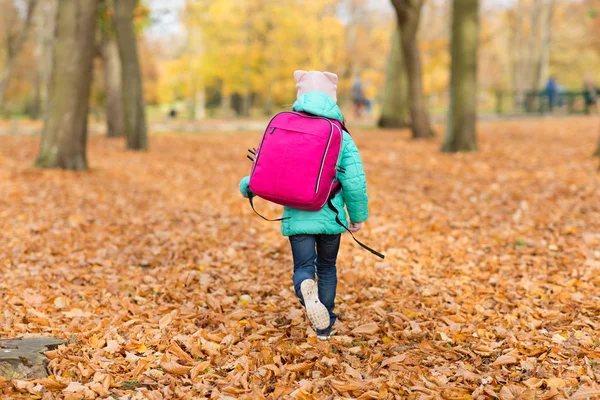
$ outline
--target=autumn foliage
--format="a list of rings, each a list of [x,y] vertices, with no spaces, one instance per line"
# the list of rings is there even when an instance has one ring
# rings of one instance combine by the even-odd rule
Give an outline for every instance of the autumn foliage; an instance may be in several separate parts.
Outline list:
[[[386,261],[378,261],[345,237],[339,261],[337,335],[325,343],[316,339],[291,288],[292,264],[288,241],[278,233],[278,227],[256,218],[237,190],[238,179],[250,169],[244,151],[258,141],[259,133],[154,136],[148,154],[125,153],[121,141],[93,137],[90,142],[90,172],[43,171],[31,168],[39,143],[35,137],[2,136],[0,142],[0,338],[50,334],[69,342],[48,354],[51,377],[37,381],[0,380],[0,398],[84,399],[99,398],[212,398],[273,399],[277,398],[444,399],[494,398],[507,399],[593,398],[599,396],[600,230],[599,183],[596,161],[590,157],[595,141],[596,121],[581,119],[480,123],[480,152],[473,154],[439,154],[439,142],[410,142],[407,132],[356,131],[354,136],[363,156],[369,184],[372,216],[359,236],[386,252]],[[266,215],[277,216],[278,208],[263,202],[256,204]]]

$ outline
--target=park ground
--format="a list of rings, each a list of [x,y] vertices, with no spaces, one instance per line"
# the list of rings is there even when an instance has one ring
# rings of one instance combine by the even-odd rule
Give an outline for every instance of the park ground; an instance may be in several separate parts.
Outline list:
[[[600,396],[600,180],[598,160],[590,157],[596,147],[598,123],[593,117],[480,123],[478,153],[452,155],[439,153],[440,140],[411,142],[408,131],[357,130],[353,134],[361,151],[368,179],[371,216],[359,238],[388,256],[381,262],[344,237],[338,266],[337,335],[327,343],[315,339],[291,287],[291,258],[288,241],[279,234],[278,226],[258,219],[238,191],[238,180],[250,170],[245,149],[256,146],[261,132],[230,132],[194,134],[164,133],[151,137],[149,153],[125,152],[123,140],[92,137],[89,143],[90,171],[81,173],[32,169],[39,143],[37,136],[0,135],[0,338],[45,334],[66,340],[68,344],[48,353],[51,377],[36,381],[0,380],[1,398],[187,398],[275,398],[448,399],[490,398],[513,399],[594,398]],[[276,216],[279,208],[260,201],[256,206],[268,216]]]

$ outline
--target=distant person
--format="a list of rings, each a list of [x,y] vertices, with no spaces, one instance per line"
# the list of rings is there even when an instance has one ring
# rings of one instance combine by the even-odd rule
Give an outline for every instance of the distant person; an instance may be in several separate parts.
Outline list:
[[[362,113],[363,108],[367,108],[367,112],[370,108],[370,101],[366,97],[363,89],[362,82],[359,76],[356,76],[354,79],[352,89],[352,99],[354,106],[354,111],[356,118],[360,118]]]
[[[552,76],[550,76],[547,82],[545,87],[544,92],[548,99],[548,103],[550,111],[552,111],[554,106],[556,105],[557,96],[558,92],[558,85],[556,79]]]
[[[584,79],[583,86],[583,93],[585,105],[585,109],[588,114],[590,109],[591,108],[596,108],[598,93],[598,88],[595,81],[591,75],[587,74]]]
[[[330,198],[324,205],[317,205],[317,210],[306,208],[308,199],[301,200],[300,196],[292,203],[283,201],[279,203],[285,206],[282,221],[282,235],[289,237],[294,266],[292,279],[296,295],[300,300],[319,339],[326,340],[332,335],[332,328],[336,320],[334,309],[337,281],[336,265],[342,232],[348,231],[355,232],[360,230],[369,213],[366,180],[359,152],[351,136],[344,129],[341,136],[341,142],[336,142],[339,147],[339,167],[327,176],[341,184],[335,192],[325,194]],[[278,134],[277,128],[287,128],[280,125],[268,129],[263,138],[263,143],[270,141],[272,147],[261,144],[257,153],[252,175],[241,179],[240,190],[244,197],[251,198],[255,195],[250,191],[250,185],[256,183],[258,190],[268,190],[277,187],[278,198],[289,199],[294,193],[315,192],[314,183],[308,169],[290,179],[278,181],[269,185],[264,177],[269,175],[269,168],[277,177],[286,176],[290,170],[287,166],[297,163],[324,165],[326,158],[318,146],[323,144],[318,134],[300,135],[302,147],[294,150],[288,144],[289,154],[279,156],[269,152],[269,148],[276,149],[283,139],[293,140],[294,134]],[[327,72],[298,70],[293,73],[297,89],[297,99],[292,108],[296,112],[328,118],[335,126],[344,128],[342,112],[336,103],[337,75]],[[259,158],[263,181],[255,180]],[[302,114],[293,114],[284,118],[302,118]],[[309,119],[301,126],[306,127],[315,122]],[[294,128],[292,123],[288,128],[293,132]],[[322,176],[320,171],[317,186]],[[348,213],[350,222],[346,221]]]

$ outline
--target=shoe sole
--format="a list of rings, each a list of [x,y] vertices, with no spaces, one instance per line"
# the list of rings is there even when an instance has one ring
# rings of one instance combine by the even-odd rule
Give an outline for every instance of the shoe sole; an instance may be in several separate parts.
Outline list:
[[[320,301],[318,297],[318,287],[315,281],[309,279],[301,283],[301,292],[303,297],[307,315],[312,325],[317,329],[325,329],[329,327],[330,321],[329,313],[327,309]]]

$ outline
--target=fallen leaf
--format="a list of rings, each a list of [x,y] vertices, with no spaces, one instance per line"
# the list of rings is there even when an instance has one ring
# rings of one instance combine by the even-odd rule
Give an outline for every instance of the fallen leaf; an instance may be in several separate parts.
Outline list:
[[[518,361],[516,357],[509,355],[502,355],[497,358],[492,365],[496,366],[499,365],[503,365],[516,364]]]
[[[166,371],[164,372],[170,373],[176,375],[184,375],[188,373],[192,368],[193,367],[182,365],[174,361],[170,361],[168,362],[164,362],[159,365]]]
[[[384,367],[391,364],[399,363],[403,362],[406,358],[406,354],[399,354],[401,355],[394,356],[386,359],[382,361],[381,366],[382,367]]]
[[[371,335],[376,333],[379,329],[379,328],[377,324],[378,323],[372,322],[360,326],[352,330],[352,333],[357,334],[364,334]]]

